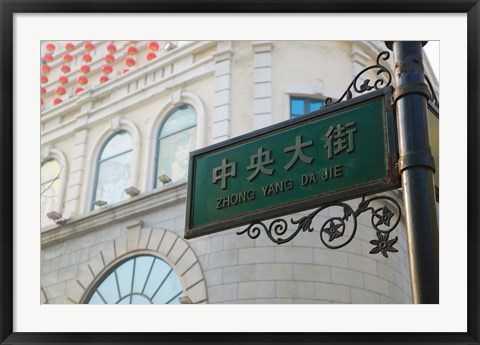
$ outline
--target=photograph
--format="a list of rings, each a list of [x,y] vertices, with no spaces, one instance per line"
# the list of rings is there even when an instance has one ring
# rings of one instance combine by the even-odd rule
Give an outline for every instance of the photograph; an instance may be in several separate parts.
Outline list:
[[[0,344],[57,344],[281,343],[461,343],[478,344],[478,163],[478,72],[478,0],[468,4],[438,4],[446,13],[425,13],[435,1],[388,8],[387,2],[365,4],[363,10],[353,3],[337,5],[321,1],[303,5],[292,14],[293,4],[280,3],[273,14],[262,3],[245,13],[245,3],[234,1],[231,8],[199,1],[189,12],[170,2],[162,14],[158,3],[122,3],[110,14],[110,1],[99,2],[83,13],[85,2],[67,10],[66,3],[20,5],[2,1],[1,79],[2,121],[2,206],[0,305]]]

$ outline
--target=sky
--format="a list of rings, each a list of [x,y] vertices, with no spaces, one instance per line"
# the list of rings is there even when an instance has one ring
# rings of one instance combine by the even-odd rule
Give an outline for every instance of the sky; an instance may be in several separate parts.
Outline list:
[[[439,82],[439,60],[440,46],[439,41],[429,41],[423,48],[429,60],[436,77]]]

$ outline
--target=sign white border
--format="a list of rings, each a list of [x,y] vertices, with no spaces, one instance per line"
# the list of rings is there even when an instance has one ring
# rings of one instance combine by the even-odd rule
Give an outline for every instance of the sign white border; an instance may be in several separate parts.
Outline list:
[[[467,85],[467,14],[462,14],[177,14],[14,14],[14,248],[14,332],[158,332],[221,331],[372,332],[465,332],[467,325],[467,254],[466,250],[467,212]],[[80,39],[103,40],[121,39],[218,40],[440,40],[441,108],[440,134],[441,144],[441,174],[442,198],[440,208],[440,305],[216,305],[138,306],[39,305],[40,266],[36,258],[40,258],[40,236],[38,215],[40,133],[39,122],[39,60],[41,40],[76,40]]]

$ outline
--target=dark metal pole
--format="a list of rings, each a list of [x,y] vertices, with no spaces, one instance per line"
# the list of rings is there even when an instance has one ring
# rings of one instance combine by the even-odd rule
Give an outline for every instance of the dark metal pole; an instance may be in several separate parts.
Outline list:
[[[431,154],[427,117],[427,100],[429,96],[429,91],[425,82],[422,51],[422,42],[414,41],[396,41],[387,42],[387,46],[393,50],[394,57],[396,88],[394,93],[398,130],[399,156],[399,168],[402,178],[402,185],[407,227],[407,233],[413,296],[413,303],[434,304],[439,303],[439,283],[438,226],[436,213],[433,175],[435,167],[433,158]]]

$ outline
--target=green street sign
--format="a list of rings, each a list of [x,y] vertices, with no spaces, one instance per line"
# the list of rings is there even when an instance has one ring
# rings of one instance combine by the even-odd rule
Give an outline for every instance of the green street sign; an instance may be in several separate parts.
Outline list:
[[[312,113],[195,151],[190,154],[185,239],[193,238],[250,223],[254,221],[284,215],[311,208],[330,202],[349,199],[399,187],[400,181],[395,165],[397,158],[395,122],[391,105],[391,88],[386,88],[367,95],[329,106]]]

